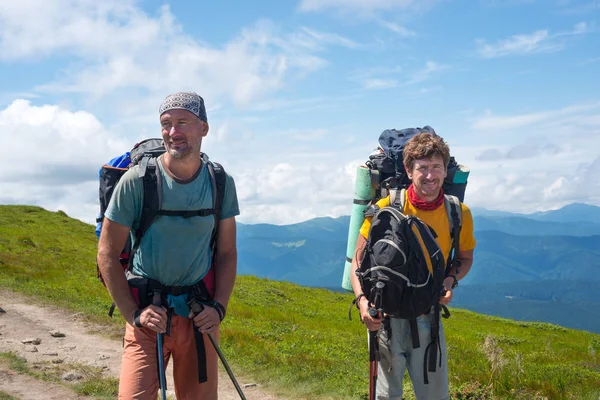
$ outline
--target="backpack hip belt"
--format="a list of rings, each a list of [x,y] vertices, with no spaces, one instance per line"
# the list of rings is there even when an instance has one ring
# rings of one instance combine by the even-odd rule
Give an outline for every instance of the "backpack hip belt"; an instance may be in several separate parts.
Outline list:
[[[127,274],[127,279],[134,298],[141,309],[145,308],[152,303],[152,296],[156,291],[160,292],[164,303],[165,296],[170,294],[176,296],[186,294],[188,295],[187,302],[194,300],[206,304],[210,305],[212,298],[203,280],[201,280],[195,284],[190,286],[168,286],[150,278],[146,278],[135,275],[128,271]],[[207,382],[206,349],[205,350],[203,334],[193,327],[197,358],[198,378],[199,383]],[[167,324],[166,335],[170,336],[171,321],[173,310],[169,308],[167,314]],[[221,311],[217,310],[218,314],[223,315]]]

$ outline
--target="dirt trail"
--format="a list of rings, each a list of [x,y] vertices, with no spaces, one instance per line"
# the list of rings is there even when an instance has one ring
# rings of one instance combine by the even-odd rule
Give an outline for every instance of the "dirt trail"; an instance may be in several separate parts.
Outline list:
[[[47,362],[58,364],[83,364],[104,369],[104,375],[119,378],[122,344],[120,340],[114,340],[92,333],[101,331],[103,327],[84,322],[80,316],[49,306],[39,306],[26,297],[0,288],[0,306],[6,313],[0,313],[0,352],[14,352],[26,359],[30,365],[34,363]],[[61,385],[40,381],[27,376],[17,374],[0,365],[0,390],[20,399],[85,399]],[[266,400],[283,399],[266,393],[258,386],[235,373],[247,399]],[[224,372],[219,375],[219,400],[233,400],[240,398],[227,374]],[[167,394],[174,399],[171,365],[167,370]],[[54,337],[49,333],[57,331],[63,333],[65,337]],[[31,343],[23,344],[30,339],[42,339],[39,344]]]

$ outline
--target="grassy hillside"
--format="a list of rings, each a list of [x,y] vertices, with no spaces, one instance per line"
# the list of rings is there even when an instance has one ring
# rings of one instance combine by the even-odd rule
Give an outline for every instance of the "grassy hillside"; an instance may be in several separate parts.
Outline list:
[[[354,308],[352,322],[346,319],[351,295],[244,276],[239,277],[223,328],[222,347],[233,369],[293,398],[365,399],[368,388],[368,358],[365,331]],[[450,377],[453,399],[598,399],[600,395],[600,336],[542,323],[518,322],[452,309],[453,316],[445,322],[449,351]],[[36,207],[18,206],[0,206],[0,286],[31,295],[44,303],[50,303],[84,313],[94,320],[113,325],[117,331],[123,327],[119,317],[112,320],[105,316],[110,300],[105,289],[97,280],[95,262],[96,240],[93,227],[72,219],[60,212],[52,213]]]

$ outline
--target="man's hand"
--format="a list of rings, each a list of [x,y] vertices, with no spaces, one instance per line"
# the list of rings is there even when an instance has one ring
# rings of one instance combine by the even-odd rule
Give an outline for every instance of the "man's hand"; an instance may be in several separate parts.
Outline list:
[[[190,312],[189,318],[193,319],[194,324],[198,330],[202,333],[217,333],[220,323],[219,314],[216,309],[210,306],[204,306],[202,311],[196,315],[191,311]]]
[[[361,317],[361,321],[366,325],[369,331],[379,331],[382,321],[381,316],[376,317],[372,317],[369,313],[370,306],[368,300],[364,297],[359,300],[359,308]]]
[[[440,298],[440,304],[447,305],[449,304],[453,297],[453,292],[452,287],[455,281],[453,277],[446,277],[443,282],[443,294]]]
[[[157,333],[163,333],[166,331],[167,319],[167,311],[165,307],[161,307],[153,305],[150,305],[141,311],[139,321],[142,326],[148,328]]]

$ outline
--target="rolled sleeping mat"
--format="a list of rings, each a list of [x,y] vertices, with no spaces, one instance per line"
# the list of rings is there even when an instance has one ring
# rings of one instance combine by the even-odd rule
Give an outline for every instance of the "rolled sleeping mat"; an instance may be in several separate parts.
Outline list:
[[[453,168],[448,170],[448,174],[444,182],[443,188],[445,193],[452,195],[457,196],[461,202],[464,202],[465,193],[467,184],[468,178],[470,171],[469,167],[459,164]]]
[[[350,278],[351,268],[351,262],[354,255],[358,235],[364,220],[364,211],[369,203],[375,197],[375,188],[372,186],[369,168],[363,165],[357,167],[355,186],[354,198],[348,233],[348,239],[345,264],[342,282],[342,287],[347,290],[351,291],[352,289]]]

